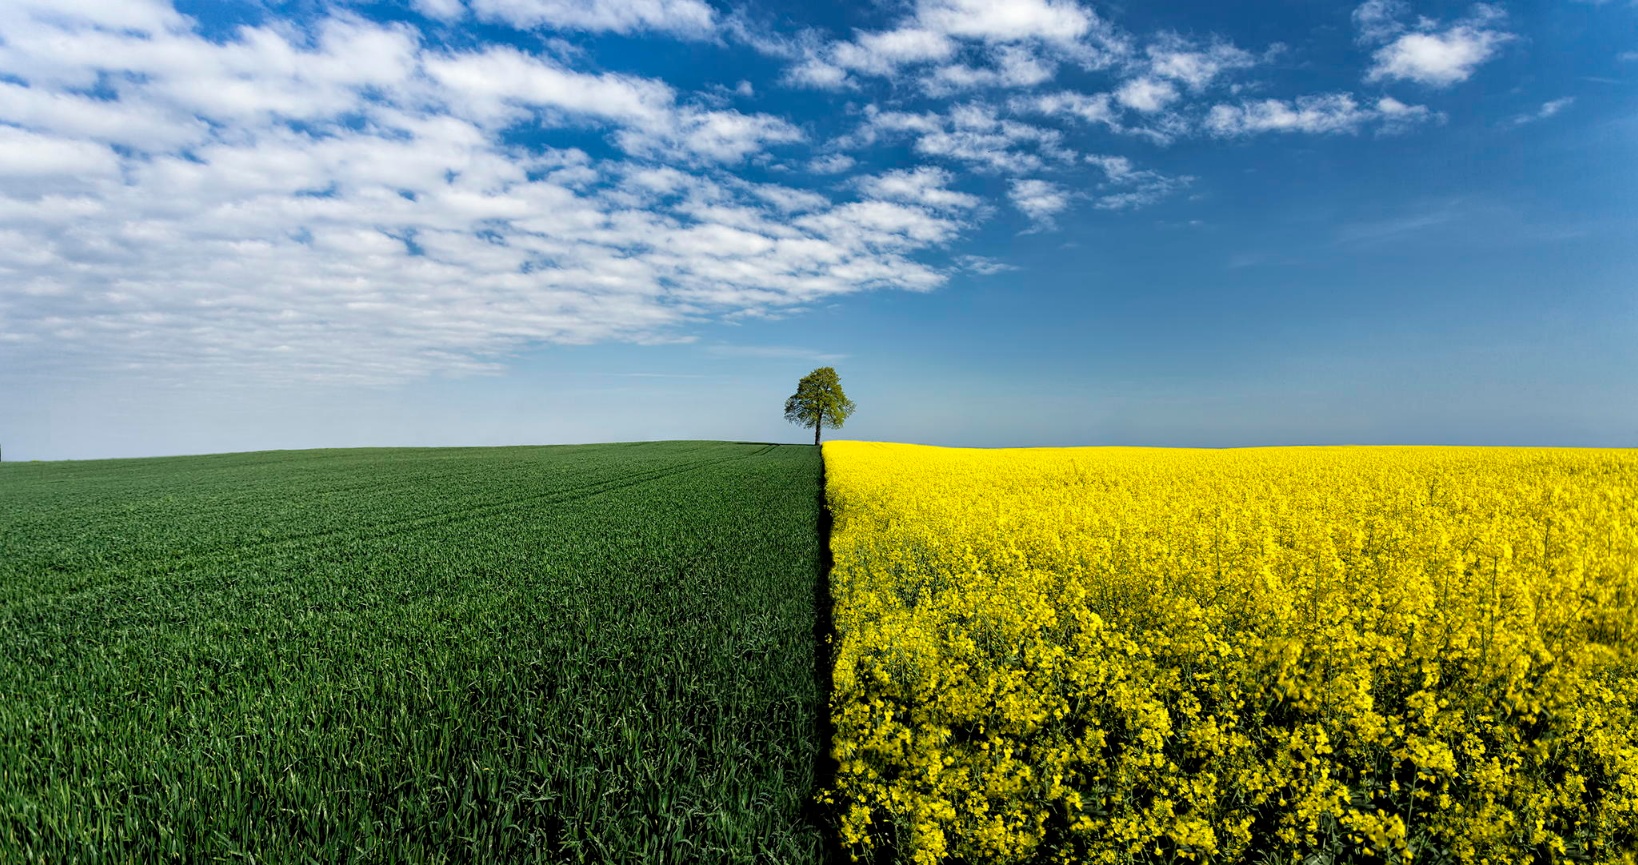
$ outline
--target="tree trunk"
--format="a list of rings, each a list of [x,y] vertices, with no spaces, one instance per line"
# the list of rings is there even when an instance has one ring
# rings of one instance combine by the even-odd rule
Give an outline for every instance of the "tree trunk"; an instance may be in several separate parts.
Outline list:
[[[815,441],[814,443],[816,447],[820,445],[820,434],[822,423],[823,414],[821,410],[815,420]]]

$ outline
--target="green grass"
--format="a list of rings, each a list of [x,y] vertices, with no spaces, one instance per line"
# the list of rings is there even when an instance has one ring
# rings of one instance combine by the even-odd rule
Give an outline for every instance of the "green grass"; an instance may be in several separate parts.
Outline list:
[[[804,817],[819,749],[814,644],[821,464],[816,448],[682,442],[568,447],[317,451],[0,466],[0,859],[7,861],[485,861],[800,862],[820,859],[821,835]]]

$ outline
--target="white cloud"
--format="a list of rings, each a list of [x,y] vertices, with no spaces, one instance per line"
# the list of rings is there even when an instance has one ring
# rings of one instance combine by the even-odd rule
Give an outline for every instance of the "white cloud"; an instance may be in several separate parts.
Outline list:
[[[1116,126],[1119,112],[1113,103],[1113,98],[1109,93],[1085,94],[1070,91],[1062,91],[1031,98],[1013,101],[1014,110],[1029,111],[1057,117],[1070,116],[1088,123],[1097,123]]]
[[[1028,88],[1051,80],[1056,71],[1057,63],[1020,46],[1004,45],[994,49],[990,56],[991,65],[977,66],[961,63],[938,67],[921,80],[922,87],[930,95],[937,96],[984,87]]]
[[[768,145],[801,141],[802,133],[783,119],[763,114],[747,115],[731,110],[711,110],[676,104],[676,93],[663,82],[614,74],[588,74],[566,69],[547,60],[507,47],[487,49],[484,53],[435,56],[425,62],[427,74],[453,96],[450,109],[487,126],[504,126],[533,115],[549,123],[579,119],[608,121],[622,126],[614,138],[626,151],[641,155],[691,156],[726,162],[738,161]]]
[[[1143,84],[1128,83],[1121,93],[1086,94],[1064,91],[1010,100],[1008,106],[1013,112],[1074,119],[1085,123],[1100,125],[1120,134],[1144,138],[1162,146],[1196,131],[1199,125],[1185,112],[1188,106],[1177,104],[1182,97],[1173,86],[1164,82],[1152,89],[1153,79],[1145,79]]]
[[[168,0],[8,0],[4,13],[47,18],[69,25],[89,25],[116,31],[131,31],[147,34],[161,33],[185,26],[188,19],[176,11]]]
[[[1016,208],[1030,218],[1037,227],[1048,228],[1054,226],[1053,218],[1069,206],[1069,196],[1061,186],[1044,180],[1030,178],[1013,180],[1009,190],[1009,197]]]
[[[691,321],[776,313],[834,295],[873,289],[929,290],[947,277],[915,257],[953,241],[970,222],[976,200],[918,172],[880,176],[858,200],[837,200],[811,190],[741,180],[711,164],[742,159],[801,134],[783,118],[702,108],[651,78],[581,72],[514,49],[431,50],[411,30],[344,17],[324,19],[305,31],[285,26],[247,29],[220,43],[198,36],[177,16],[115,12],[168,31],[105,31],[77,17],[11,9],[0,14],[0,157],[0,310],[6,336],[3,363],[11,370],[120,369],[158,376],[184,369],[248,381],[394,381],[423,375],[493,371],[499,357],[531,343],[678,339]],[[521,124],[605,129],[619,146],[644,160],[595,159],[576,149],[508,145],[507,133]],[[78,90],[100,78],[117,82],[114,96],[93,99]]]
[[[66,179],[113,176],[118,174],[119,162],[117,155],[107,147],[96,143],[38,134],[9,126],[0,125],[0,177],[15,179],[53,179],[53,183]]]
[[[756,44],[782,58],[792,79],[833,87],[885,86],[912,99],[1008,87],[914,110],[887,110],[866,98],[852,134],[816,143],[786,117],[730,108],[758,91],[734,74],[691,94],[654,78],[585,68],[584,58],[545,33],[546,53],[500,45],[428,44],[415,26],[375,23],[343,10],[303,23],[277,20],[212,38],[160,0],[13,0],[0,6],[0,357],[6,368],[123,368],[147,373],[206,368],[252,380],[390,381],[422,375],[487,371],[529,344],[683,340],[697,321],[776,316],[849,291],[936,289],[953,270],[928,261],[996,211],[970,184],[973,173],[1006,175],[1000,194],[1039,229],[1077,202],[1114,211],[1152,204],[1192,181],[1141,168],[1119,155],[1082,156],[1067,143],[1089,125],[1160,141],[1201,133],[1394,131],[1439,118],[1429,109],[1386,97],[1364,104],[1347,94],[1223,102],[1231,74],[1258,61],[1220,38],[1193,42],[1171,33],[1133,41],[1072,0],[920,0],[889,26],[829,42],[814,34]],[[467,14],[528,28],[751,40],[743,13],[717,13],[703,0],[410,0],[424,15],[450,22]],[[875,161],[858,148],[902,144],[928,164],[846,178]],[[1085,93],[1050,85],[1061,69],[1108,72],[1111,92]],[[761,168],[812,182],[834,174],[825,191],[763,181]],[[964,255],[953,266],[971,273],[996,273],[1002,263]],[[1453,30],[1421,22],[1390,37]]]
[[[1435,87],[1445,87],[1466,80],[1508,37],[1501,33],[1459,26],[1441,33],[1418,33],[1406,34],[1378,51],[1373,65],[1367,76],[1368,82],[1386,79],[1405,79]]]
[[[1429,19],[1420,19],[1413,28],[1402,24],[1396,18],[1403,10],[1401,5],[1381,0],[1369,0],[1355,10],[1354,19],[1363,43],[1384,43],[1374,52],[1372,65],[1366,75],[1366,81],[1408,80],[1439,89],[1465,81],[1504,44],[1516,37],[1499,28],[1505,14],[1495,7],[1479,3],[1468,18],[1445,27]]]
[[[1090,10],[1071,0],[1012,0],[1005,2],[990,0],[921,0],[917,9],[917,19],[929,27],[951,35],[996,42],[1013,42],[1031,39],[1067,43],[1079,39],[1092,30],[1098,19]]]
[[[112,100],[0,82],[0,116],[15,124],[76,139],[83,139],[150,152],[180,147],[205,140],[209,134],[209,125],[189,115],[154,103],[134,99]]]
[[[1622,62],[1633,62],[1638,61],[1638,51],[1626,51],[1618,55],[1617,59]]]
[[[1515,116],[1512,121],[1514,125],[1522,125],[1554,117],[1575,103],[1575,97],[1564,97],[1545,102],[1535,111]]]
[[[713,33],[717,22],[712,8],[701,0],[469,0],[474,11],[480,18],[503,22],[520,29],[540,28],[629,34],[642,31],[665,32],[686,37],[703,38]],[[434,0],[444,4],[448,0]]]
[[[956,257],[956,264],[963,270],[983,276],[987,276],[1019,269],[1015,266],[984,256],[968,254]]]
[[[999,84],[1009,87],[1027,88],[1050,81],[1056,73],[1056,63],[1038,54],[1020,46],[1007,45],[996,48],[993,53]]]
[[[907,68],[930,65],[934,68],[921,79],[922,87],[934,96],[979,87],[1029,87],[1050,80],[1060,60],[1071,59],[1089,68],[1108,64],[1110,58],[1128,50],[1124,39],[1088,8],[1072,0],[923,0],[888,30],[856,31],[852,39],[826,41],[811,35],[797,47],[798,61],[786,71],[787,83],[822,89],[841,89],[856,86],[856,75],[895,78]],[[784,46],[760,39],[759,47],[770,53],[785,54]]]
[[[1200,49],[1175,34],[1167,34],[1145,49],[1149,74],[1154,77],[1177,81],[1196,91],[1203,90],[1226,72],[1256,66],[1256,59],[1249,53],[1227,42],[1215,42],[1205,49]]]
[[[412,0],[412,6],[419,12],[427,17],[443,21],[454,21],[463,17],[466,11],[463,0]]]
[[[621,131],[616,138],[628,152],[641,155],[658,155],[676,159],[686,159],[692,156],[723,162],[737,162],[774,144],[788,144],[804,140],[801,131],[783,119],[764,114],[747,115],[736,111],[705,111],[685,109],[676,114],[668,124],[655,127],[636,127]]]
[[[786,82],[792,84],[820,89],[842,89],[852,85],[846,69],[823,60],[817,57],[810,57],[786,71]]]
[[[520,118],[529,109],[542,109],[590,118],[647,125],[662,123],[676,98],[670,86],[658,81],[614,74],[588,74],[574,71],[508,46],[491,48],[483,52],[430,56],[424,63],[425,72],[446,92],[455,97],[452,108],[471,118],[488,124]]]
[[[976,196],[946,188],[954,179],[954,175],[945,169],[924,166],[913,169],[894,170],[880,175],[862,177],[857,180],[858,187],[869,197],[918,204],[936,211],[966,211],[976,209],[981,202]]]
[[[1153,113],[1163,109],[1178,99],[1179,95],[1175,87],[1168,82],[1145,77],[1130,80],[1121,86],[1114,94],[1117,101],[1123,106],[1145,113]]]
[[[1410,106],[1390,98],[1383,98],[1373,106],[1361,106],[1351,94],[1334,93],[1299,97],[1294,100],[1267,99],[1243,102],[1237,105],[1216,104],[1207,115],[1204,126],[1213,135],[1229,137],[1271,132],[1327,134],[1356,132],[1366,124],[1379,123],[1388,131],[1395,131],[1408,125],[1433,119],[1437,116],[1424,106]]]
[[[1381,43],[1389,41],[1405,31],[1406,27],[1400,20],[1407,11],[1406,4],[1400,0],[1366,0],[1352,12],[1352,19],[1358,33],[1358,40],[1364,44]]]
[[[1408,105],[1391,97],[1381,97],[1375,105],[1375,117],[1380,123],[1380,131],[1386,134],[1399,133],[1426,122],[1443,122],[1444,116],[1422,105]]]
[[[1066,90],[1012,98],[1008,103],[1014,112],[1070,118],[1102,126],[1119,133],[1146,138],[1164,145],[1199,128],[1189,102],[1218,85],[1230,72],[1255,66],[1259,62],[1253,55],[1219,38],[1201,45],[1172,33],[1163,33],[1144,48],[1141,56],[1130,56],[1121,64],[1125,79],[1110,93],[1084,93]]]
[[[883,74],[905,64],[946,60],[954,54],[956,46],[945,33],[917,27],[907,27],[889,31],[860,34],[855,42],[837,44],[838,59],[844,67]]]
[[[984,170],[1011,173],[1024,173],[1038,170],[1050,163],[1066,163],[1074,160],[1075,154],[1063,145],[1061,131],[1001,118],[992,107],[979,102],[955,106],[947,114],[888,112],[869,107],[865,123],[852,139],[854,143],[869,144],[883,137],[892,138],[907,134],[915,137],[914,149],[922,155],[959,161]]]
[[[1084,161],[1102,170],[1106,178],[1094,200],[1094,207],[1106,210],[1119,210],[1134,209],[1152,204],[1189,185],[1195,179],[1191,177],[1169,177],[1153,171],[1138,169],[1128,157],[1108,155],[1088,155]]]
[[[809,162],[807,167],[810,172],[821,174],[839,174],[852,169],[857,162],[854,158],[845,154],[838,153],[816,157]]]

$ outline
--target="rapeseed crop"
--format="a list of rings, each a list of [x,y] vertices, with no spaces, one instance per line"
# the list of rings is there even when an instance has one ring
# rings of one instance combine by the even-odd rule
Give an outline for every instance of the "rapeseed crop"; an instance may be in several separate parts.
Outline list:
[[[835,786],[826,794],[840,812],[842,840],[857,858],[894,853],[907,862],[1638,862],[1638,451],[1463,448],[1083,449],[967,450],[835,441],[824,446],[833,532]]]

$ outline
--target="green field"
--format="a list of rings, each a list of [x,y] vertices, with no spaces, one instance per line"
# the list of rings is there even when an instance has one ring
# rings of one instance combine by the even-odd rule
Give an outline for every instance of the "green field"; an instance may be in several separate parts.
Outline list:
[[[814,447],[682,442],[523,448],[302,451],[136,460],[0,465],[0,850],[5,861],[490,861],[818,861],[821,835],[806,814],[820,743],[814,636],[820,561],[820,452]]]

